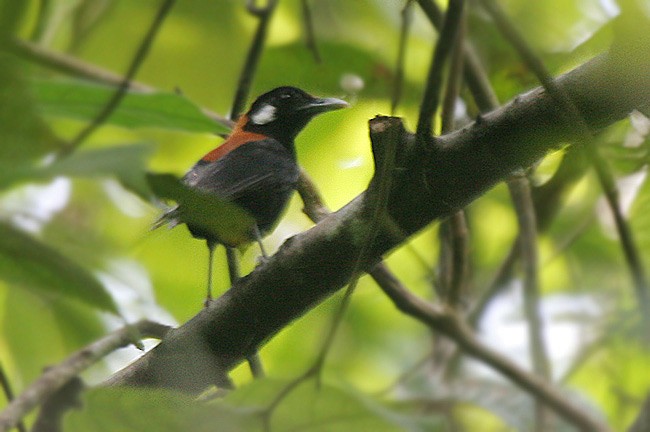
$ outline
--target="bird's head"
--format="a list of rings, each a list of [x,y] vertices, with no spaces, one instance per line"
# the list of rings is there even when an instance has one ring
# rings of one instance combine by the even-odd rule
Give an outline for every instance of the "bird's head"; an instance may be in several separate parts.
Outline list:
[[[292,142],[295,137],[307,124],[314,116],[325,112],[348,107],[348,103],[340,99],[334,98],[316,98],[297,88],[288,86],[284,86],[272,90],[260,96],[255,100],[250,109],[246,114],[246,123],[243,128],[248,131],[263,134],[284,143]]]

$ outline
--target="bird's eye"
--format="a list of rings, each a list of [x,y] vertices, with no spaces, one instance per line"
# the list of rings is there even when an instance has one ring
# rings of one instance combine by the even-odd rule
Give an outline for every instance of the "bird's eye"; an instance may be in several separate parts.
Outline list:
[[[289,99],[293,96],[289,93],[285,93],[280,96],[282,100],[283,99]]]

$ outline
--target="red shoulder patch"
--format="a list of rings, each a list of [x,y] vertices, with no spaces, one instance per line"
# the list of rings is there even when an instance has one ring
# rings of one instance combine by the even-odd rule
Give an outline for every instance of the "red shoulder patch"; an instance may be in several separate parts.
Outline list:
[[[266,139],[269,138],[262,134],[246,131],[243,128],[248,121],[248,117],[244,114],[240,119],[235,126],[234,130],[222,144],[205,155],[202,159],[203,161],[212,162],[217,160],[238,147],[248,142]]]

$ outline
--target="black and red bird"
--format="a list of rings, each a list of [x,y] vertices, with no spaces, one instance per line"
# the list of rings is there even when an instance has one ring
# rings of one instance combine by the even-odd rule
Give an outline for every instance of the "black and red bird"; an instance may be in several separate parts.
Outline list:
[[[189,186],[235,203],[250,213],[256,221],[256,229],[248,240],[257,241],[274,229],[288,203],[299,176],[294,139],[313,117],[321,113],[346,107],[349,103],[335,98],[316,98],[295,87],[283,86],[267,92],[256,99],[248,112],[239,119],[232,132],[222,144],[199,160],[184,177],[183,181]],[[211,270],[214,247],[223,241],[189,224],[189,229],[194,237],[205,239],[210,251],[208,279],[208,300],[211,296]],[[182,223],[182,209],[176,207],[163,215],[161,222]]]

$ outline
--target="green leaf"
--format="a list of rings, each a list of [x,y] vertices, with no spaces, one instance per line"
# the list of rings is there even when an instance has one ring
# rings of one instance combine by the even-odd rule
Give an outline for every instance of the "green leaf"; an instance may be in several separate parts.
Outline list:
[[[38,167],[21,165],[13,166],[6,165],[0,162],[0,187],[19,181],[37,181],[48,180],[57,176],[83,177],[87,178],[108,177],[116,177],[125,186],[145,199],[149,199],[151,194],[145,176],[145,168],[147,159],[153,151],[153,147],[147,144],[134,144],[130,145],[121,145],[98,149],[77,151],[69,156],[47,165]]]
[[[163,92],[138,92],[132,91],[127,94],[107,121],[108,123],[129,128],[152,127],[192,132],[225,133],[229,132],[228,128],[216,122],[204,114],[197,106],[182,95]],[[62,80],[35,80],[31,83],[42,114],[85,121],[92,121],[115,92],[116,88],[89,83],[84,81]]]
[[[262,379],[253,382],[229,394],[225,399],[207,403],[197,402],[195,398],[174,391],[155,389],[142,389],[98,388],[84,394],[83,409],[70,412],[65,418],[64,431],[100,430],[105,432],[120,431],[162,432],[195,431],[206,431],[233,432],[262,430],[262,411],[289,382],[285,381]],[[431,431],[442,430],[436,427],[420,428],[413,417],[401,415],[364,396],[327,385],[316,388],[313,382],[309,381],[298,387],[279,405],[271,418],[271,430],[283,431],[294,430],[333,432],[364,431],[382,432],[391,431],[427,430]]]
[[[171,174],[148,174],[147,178],[152,189],[159,198],[174,200],[182,206],[182,221],[216,237],[224,244],[234,246],[250,242],[256,223],[255,219],[247,211],[233,203],[215,196],[188,187]]]
[[[24,19],[29,10],[29,2],[16,2],[14,1],[6,0],[4,1],[0,1],[0,37],[5,37],[17,32],[24,21]]]
[[[46,124],[39,116],[33,99],[23,78],[26,72],[22,66],[18,64],[14,57],[2,52],[2,43],[0,39],[0,134],[2,141],[0,148],[0,162],[9,166],[35,160],[60,146],[60,142],[56,139]]]
[[[0,223],[0,278],[10,284],[36,290],[44,295],[55,297],[61,296],[81,301],[93,307],[117,314],[117,309],[111,297],[93,275],[55,250],[25,233],[5,223]]]
[[[2,330],[3,350],[7,363],[15,365],[20,375],[20,382],[26,383],[37,379],[43,372],[43,367],[50,364],[56,364],[75,350],[90,343],[106,334],[106,328],[95,309],[73,299],[61,296],[56,299],[47,298],[40,290],[29,290],[12,287],[5,288],[4,282],[0,281],[0,285],[4,289],[3,313],[0,319],[0,326]]]
[[[133,144],[131,145],[123,145],[93,150],[79,151],[36,172],[35,175],[49,177],[60,175],[76,177],[104,177],[113,176],[117,178],[128,188],[142,197],[147,199],[151,196],[145,175],[145,168],[147,159],[153,152],[153,146],[146,144]]]
[[[84,397],[83,409],[70,412],[65,418],[63,431],[92,431],[115,432],[129,431],[150,432],[178,432],[183,431],[204,432],[232,432],[251,431],[255,418],[246,413],[240,413],[217,406],[212,406],[200,403],[190,396],[166,390],[132,388],[128,389],[112,388],[100,388],[88,392]]]
[[[364,431],[398,431],[421,430],[422,423],[418,417],[399,414],[377,401],[353,391],[346,390],[325,384],[317,387],[311,380],[301,384],[286,396],[277,407],[271,418],[271,430],[298,430],[331,432]],[[259,412],[268,406],[291,381],[285,381],[264,379],[255,381],[229,394],[221,403],[246,412]]]

